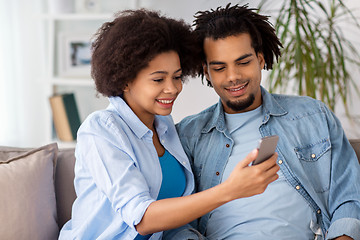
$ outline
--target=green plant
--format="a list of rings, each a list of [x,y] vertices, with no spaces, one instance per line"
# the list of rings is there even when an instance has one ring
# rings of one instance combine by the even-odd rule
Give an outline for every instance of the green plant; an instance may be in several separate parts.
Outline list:
[[[355,48],[351,41],[346,37],[342,31],[343,25],[355,27],[353,29],[359,30],[360,26],[352,12],[341,0],[284,0],[276,11],[275,29],[284,47],[282,51],[282,56],[274,67],[269,76],[268,82],[270,93],[279,90],[281,93],[287,91],[290,85],[300,95],[306,95],[324,101],[333,111],[338,98],[340,98],[348,115],[348,97],[350,93],[350,88],[354,88],[360,97],[359,89],[350,74],[354,69],[360,66],[360,55]],[[273,2],[262,0],[259,6],[259,11],[269,10],[269,4],[275,5]]]

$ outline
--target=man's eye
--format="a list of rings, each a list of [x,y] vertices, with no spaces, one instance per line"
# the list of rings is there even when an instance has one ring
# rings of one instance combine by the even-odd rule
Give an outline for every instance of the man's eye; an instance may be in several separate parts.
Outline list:
[[[239,65],[248,65],[250,63],[250,59],[249,61],[243,62],[236,63]]]
[[[164,79],[153,79],[154,82],[160,82]]]
[[[183,75],[178,76],[174,77],[174,79],[178,80],[182,80],[183,79]]]
[[[225,69],[225,67],[220,67],[216,68],[213,68],[214,71],[219,72]]]

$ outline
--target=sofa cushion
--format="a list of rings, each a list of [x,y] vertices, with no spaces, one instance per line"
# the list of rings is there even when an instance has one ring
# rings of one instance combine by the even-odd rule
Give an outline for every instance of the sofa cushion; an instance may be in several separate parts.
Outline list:
[[[359,161],[360,163],[360,139],[351,139],[349,140],[351,144],[354,149],[356,154]]]
[[[58,153],[56,169],[55,180],[55,186],[57,206],[58,220],[58,225],[60,229],[61,229],[65,222],[69,220],[71,216],[72,205],[76,197],[76,194],[74,188],[74,167],[75,163],[74,148],[70,148],[68,149],[60,149]]]
[[[22,148],[0,147],[0,188],[1,194],[0,203],[0,233],[1,239],[45,239],[49,240],[58,238],[59,229],[56,220],[57,219],[54,182],[54,173],[58,150],[56,142],[36,149],[28,151]]]

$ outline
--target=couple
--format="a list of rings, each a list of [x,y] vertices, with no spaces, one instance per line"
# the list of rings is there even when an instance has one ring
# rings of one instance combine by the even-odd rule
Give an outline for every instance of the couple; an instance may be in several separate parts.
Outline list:
[[[106,23],[100,28],[93,44],[92,75],[95,80],[97,91],[109,98],[110,103],[107,109],[93,113],[84,122],[78,132],[76,151],[75,178],[76,199],[73,205],[71,220],[64,225],[60,235],[61,239],[297,239],[360,239],[360,168],[354,152],[347,139],[339,122],[332,112],[321,102],[308,98],[271,94],[261,87],[261,69],[271,69],[275,58],[279,58],[281,45],[267,17],[257,14],[248,6],[229,5],[208,11],[199,12],[195,15],[194,30],[182,21],[171,19],[148,10],[124,11],[114,21]],[[180,92],[185,76],[204,76],[209,86],[213,87],[220,98],[219,102],[198,114],[186,118],[175,126],[170,115],[174,101]],[[253,167],[250,163],[257,157],[256,146],[259,138],[271,135],[280,136],[276,153],[266,161]]]

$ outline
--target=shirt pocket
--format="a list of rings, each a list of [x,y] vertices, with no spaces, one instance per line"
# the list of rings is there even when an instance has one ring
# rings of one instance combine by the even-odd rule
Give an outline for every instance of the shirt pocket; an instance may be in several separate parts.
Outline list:
[[[330,181],[331,157],[331,145],[329,140],[330,139],[326,138],[304,146],[297,147],[296,146],[294,150],[305,172],[313,186],[315,191],[320,193],[329,190]]]

